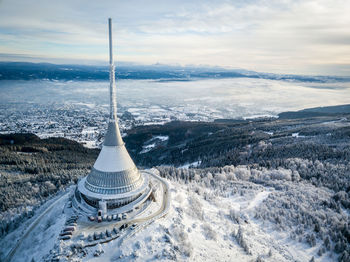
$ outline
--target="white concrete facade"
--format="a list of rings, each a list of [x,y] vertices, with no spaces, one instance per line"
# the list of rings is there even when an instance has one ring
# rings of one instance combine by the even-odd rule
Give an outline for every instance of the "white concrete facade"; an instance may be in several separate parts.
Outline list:
[[[114,66],[112,48],[112,29],[111,18],[109,21],[110,67],[110,117],[104,143],[97,159],[89,175],[81,179],[78,183],[77,190],[75,193],[74,205],[80,211],[87,214],[92,214],[102,209],[103,213],[120,213],[120,210],[129,211],[146,201],[152,191],[149,182],[148,175],[138,170],[126,149],[120,133],[117,115],[116,89],[114,71]]]

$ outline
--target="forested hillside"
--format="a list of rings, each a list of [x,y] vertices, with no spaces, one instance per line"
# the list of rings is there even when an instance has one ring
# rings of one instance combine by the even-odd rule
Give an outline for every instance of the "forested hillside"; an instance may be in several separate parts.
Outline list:
[[[128,135],[125,139],[126,144],[132,156],[139,165],[149,166],[160,165],[181,165],[201,160],[201,167],[248,164],[256,164],[267,167],[273,167],[280,166],[285,159],[292,158],[301,158],[313,161],[320,160],[335,164],[347,164],[350,156],[350,114],[337,114],[339,115],[288,119],[235,120],[224,120],[207,123],[203,122],[173,122],[163,125],[145,126],[137,127],[128,131]],[[169,138],[165,141],[157,141],[158,136],[165,136]],[[150,144],[154,145],[147,152],[143,152]]]
[[[147,167],[157,166],[162,176],[181,183],[196,183],[202,187],[218,189],[224,196],[230,188],[228,181],[247,182],[275,189],[275,193],[270,195],[259,208],[256,214],[257,219],[272,222],[280,230],[287,230],[291,232],[290,237],[313,246],[318,241],[323,241],[319,251],[320,255],[331,250],[340,254],[343,262],[348,258],[350,237],[349,230],[350,225],[344,215],[350,207],[350,120],[350,114],[291,119],[223,120],[210,123],[200,122],[173,122],[162,125],[136,127],[127,131],[127,135],[124,139],[128,150],[138,166]],[[0,135],[0,197],[1,223],[0,234],[3,235],[12,230],[26,217],[31,217],[34,209],[47,199],[88,173],[98,154],[99,149],[89,149],[76,142],[61,138],[42,139],[32,134]],[[212,197],[198,189],[198,194],[205,199]],[[192,166],[199,168],[182,169],[175,166]],[[233,212],[232,219],[241,220]]]
[[[0,231],[0,235],[5,233],[15,226],[13,222],[19,221],[22,216],[31,216],[32,207],[35,207],[50,196],[69,185],[76,183],[79,177],[86,174],[89,170],[98,154],[98,150],[88,149],[84,147],[77,142],[61,138],[56,138],[42,139],[32,134],[14,134],[12,135],[0,135],[0,220],[2,221]]]

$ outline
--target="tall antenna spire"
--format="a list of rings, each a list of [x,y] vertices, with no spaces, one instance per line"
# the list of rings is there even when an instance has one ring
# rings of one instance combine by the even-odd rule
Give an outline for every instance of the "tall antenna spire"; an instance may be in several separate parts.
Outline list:
[[[108,128],[105,138],[104,145],[109,146],[117,146],[122,145],[124,144],[121,137],[120,132],[118,125],[117,112],[116,90],[115,75],[115,69],[113,59],[113,52],[112,29],[112,19],[110,18],[108,19],[109,29],[109,41],[110,75],[110,117],[109,121]]]
[[[103,215],[113,215],[132,211],[138,207],[142,207],[149,197],[152,190],[149,183],[148,176],[140,173],[130,156],[123,142],[118,125],[116,95],[115,71],[113,59],[112,21],[110,17],[108,20],[109,28],[110,88],[110,117],[108,122],[108,126],[103,145],[98,157],[89,175],[80,180],[78,184],[78,190],[75,194],[74,202],[73,202],[79,213],[89,216],[102,209]]]
[[[110,75],[110,119],[113,120],[117,120],[117,111],[116,94],[115,75],[115,70],[113,58],[113,49],[112,30],[112,19],[110,18],[108,19],[109,29],[109,47]]]

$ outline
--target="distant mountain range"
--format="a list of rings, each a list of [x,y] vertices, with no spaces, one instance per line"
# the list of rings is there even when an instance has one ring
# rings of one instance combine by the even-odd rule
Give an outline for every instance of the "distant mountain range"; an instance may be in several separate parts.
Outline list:
[[[217,67],[175,66],[157,64],[153,65],[122,65],[117,67],[116,74],[117,79],[149,79],[161,81],[186,81],[202,79],[242,78],[240,77],[251,78],[256,78],[276,80],[311,82],[350,82],[350,77],[328,76],[310,76],[300,75],[282,74],[262,73],[240,69],[228,69]],[[105,66],[79,65],[62,65],[46,63],[12,62],[0,62],[0,80],[41,80],[39,79],[68,81],[71,80],[108,80],[109,76],[109,68]]]

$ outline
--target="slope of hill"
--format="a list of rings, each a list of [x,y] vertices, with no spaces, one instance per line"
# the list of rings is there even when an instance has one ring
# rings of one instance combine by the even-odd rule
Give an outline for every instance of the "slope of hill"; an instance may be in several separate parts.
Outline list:
[[[336,163],[349,161],[350,113],[345,114],[336,114],[325,116],[289,119],[224,120],[207,123],[203,122],[173,122],[163,125],[158,125],[137,127],[128,131],[125,140],[129,150],[136,162],[140,165],[148,166],[161,165],[174,165],[179,166],[200,161],[202,167],[247,164],[256,164],[267,167],[280,165],[285,158],[298,157],[313,160],[325,160]]]
[[[330,190],[312,185],[300,178],[294,169],[257,169],[247,166],[227,166],[220,168],[196,169],[178,169],[170,167],[158,167],[159,174],[167,179],[171,186],[172,201],[170,213],[165,217],[150,224],[143,225],[136,231],[130,231],[128,236],[101,245],[79,248],[79,243],[66,250],[60,250],[58,236],[66,217],[62,212],[66,197],[61,195],[53,199],[58,204],[41,220],[41,225],[34,230],[14,256],[15,261],[27,261],[33,258],[36,261],[50,261],[59,254],[62,259],[65,255],[72,261],[201,261],[309,261],[314,257],[315,261],[348,261],[349,246],[348,242],[349,231],[346,225],[349,217],[343,206],[341,194],[335,194]],[[19,228],[6,236],[0,245],[4,255],[22,234],[29,223],[22,223]],[[33,219],[41,213],[37,212]]]
[[[0,237],[17,227],[22,220],[33,215],[32,209],[44,202],[50,197],[71,184],[76,183],[79,177],[86,174],[96,158],[98,151],[86,148],[74,141],[61,138],[54,138],[42,139],[32,134],[11,134],[7,135],[0,135],[0,218],[1,222],[0,231]]]
[[[171,211],[167,217],[149,225],[123,241],[113,241],[108,244],[84,249],[73,249],[66,252],[77,261],[115,261],[172,260],[211,261],[215,258],[220,261],[309,261],[314,255],[315,261],[348,261],[350,252],[349,210],[350,206],[350,129],[349,114],[342,114],[292,119],[266,119],[231,121],[218,121],[210,123],[194,122],[174,122],[160,126],[137,127],[130,130],[125,138],[126,144],[137,163],[145,166],[162,165],[157,168],[161,176],[166,178],[171,183],[172,203]],[[2,259],[28,226],[51,201],[43,205],[48,199],[60,199],[62,190],[77,181],[80,176],[85,175],[96,157],[98,150],[88,149],[75,142],[60,138],[40,139],[33,134],[15,134],[0,136],[1,184],[1,232],[3,240],[0,245]],[[60,226],[65,219],[62,210],[65,200],[44,218],[39,228],[29,237],[36,245],[29,244],[15,256],[27,260],[33,258],[39,261],[50,254],[56,254],[59,247],[57,237]],[[186,167],[176,168],[170,164]],[[201,168],[187,168],[191,165]]]

